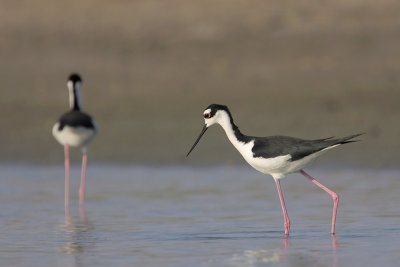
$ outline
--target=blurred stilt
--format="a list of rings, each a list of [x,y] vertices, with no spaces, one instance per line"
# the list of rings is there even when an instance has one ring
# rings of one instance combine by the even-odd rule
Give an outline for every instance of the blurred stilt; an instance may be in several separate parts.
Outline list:
[[[69,173],[70,167],[69,152],[69,148],[68,144],[65,144],[64,147],[65,166],[65,212],[67,213],[69,206]]]

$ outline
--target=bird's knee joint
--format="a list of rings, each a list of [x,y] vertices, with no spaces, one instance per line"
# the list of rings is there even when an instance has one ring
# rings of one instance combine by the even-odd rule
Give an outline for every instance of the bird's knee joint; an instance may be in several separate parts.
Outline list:
[[[337,193],[333,193],[332,195],[332,199],[335,201],[338,201],[339,199],[339,195]]]

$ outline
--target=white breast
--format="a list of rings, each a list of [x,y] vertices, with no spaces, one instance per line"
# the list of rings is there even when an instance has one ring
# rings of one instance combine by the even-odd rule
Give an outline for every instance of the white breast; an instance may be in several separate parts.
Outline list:
[[[254,168],[259,171],[266,174],[272,175],[276,179],[283,178],[284,175],[278,175],[284,173],[290,163],[291,156],[289,155],[280,156],[272,158],[254,157],[252,150],[254,144],[254,140],[248,143],[240,143],[235,146],[241,154],[246,161]]]

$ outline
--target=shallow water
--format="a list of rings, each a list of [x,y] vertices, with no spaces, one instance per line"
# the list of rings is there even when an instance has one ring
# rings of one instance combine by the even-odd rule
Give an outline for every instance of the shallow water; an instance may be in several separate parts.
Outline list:
[[[400,171],[326,167],[307,169],[310,174],[340,194],[340,200],[335,239],[329,234],[332,204],[330,197],[299,174],[292,174],[281,181],[291,222],[291,234],[289,238],[283,238],[283,217],[273,179],[257,172],[248,167],[212,167],[206,168],[173,166],[165,167],[132,166],[128,167],[90,165],[88,169],[86,209],[79,209],[77,198],[79,182],[79,167],[74,168],[71,173],[71,200],[69,214],[64,215],[63,200],[63,167],[18,166],[0,165],[0,259],[3,266],[191,266],[400,266]]]

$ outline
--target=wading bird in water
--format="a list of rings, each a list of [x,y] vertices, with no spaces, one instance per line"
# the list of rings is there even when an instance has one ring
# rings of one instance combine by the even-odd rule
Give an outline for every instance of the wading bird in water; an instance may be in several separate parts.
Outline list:
[[[93,119],[87,114],[82,111],[80,88],[82,84],[82,79],[78,74],[74,73],[69,76],[67,84],[69,96],[70,111],[64,113],[53,127],[52,130],[53,135],[60,144],[64,146],[65,164],[65,208],[68,209],[69,203],[69,171],[70,167],[69,152],[69,147],[74,147],[81,148],[82,152],[82,162],[81,179],[79,191],[79,202],[81,206],[84,204],[85,192],[85,182],[87,159],[87,155],[88,147],[98,131],[97,127]]]
[[[332,137],[323,139],[311,140],[306,140],[298,138],[283,136],[255,137],[242,134],[237,126],[233,123],[233,118],[227,106],[216,104],[212,104],[205,109],[203,113],[205,124],[199,136],[189,151],[187,156],[190,154],[208,128],[214,124],[219,124],[224,130],[229,140],[251,166],[262,173],[271,175],[275,181],[284,216],[284,221],[285,235],[289,235],[290,227],[290,222],[281,188],[280,181],[285,175],[290,173],[299,172],[330,195],[334,201],[331,228],[331,233],[335,234],[335,224],[339,198],[338,194],[333,191],[322,184],[302,169],[309,164],[316,158],[330,149],[346,143],[356,142],[352,139],[362,134],[356,134],[345,137],[335,139]]]

